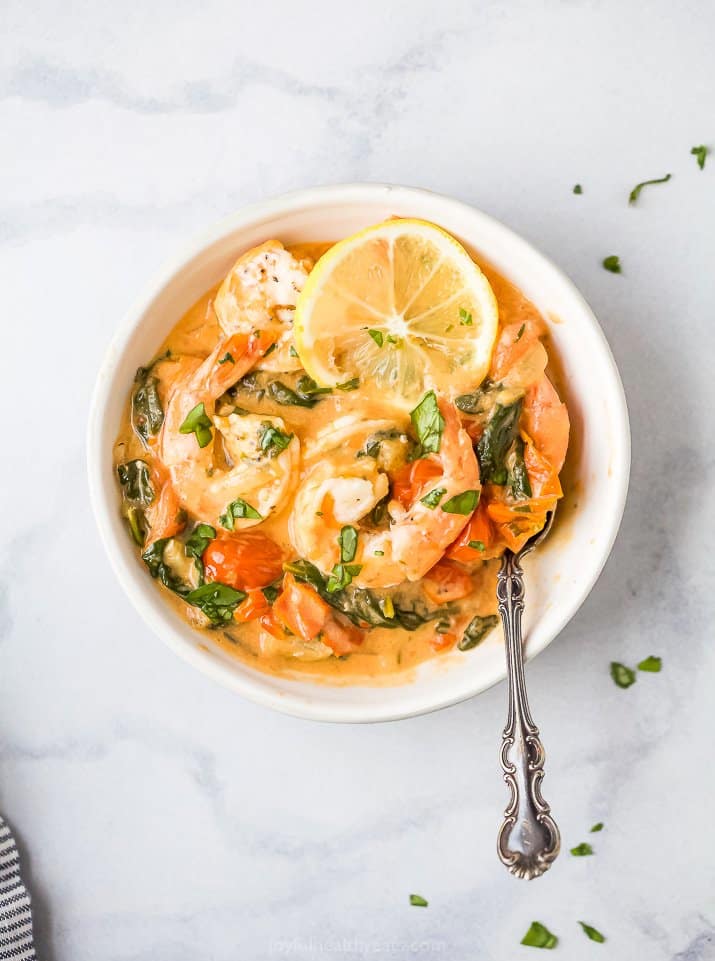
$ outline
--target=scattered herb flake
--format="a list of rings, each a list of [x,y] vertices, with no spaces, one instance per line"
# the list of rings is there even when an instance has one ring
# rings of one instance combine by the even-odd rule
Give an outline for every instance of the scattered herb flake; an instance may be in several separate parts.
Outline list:
[[[595,833],[599,832],[603,830],[604,824],[603,822],[598,822],[592,826],[590,830],[590,833]]]
[[[415,906],[424,907],[428,907],[428,901],[420,895],[416,894],[410,894],[410,905]]]
[[[656,673],[661,672],[662,662],[662,657],[652,655],[639,662],[637,666],[640,671]]]
[[[200,583],[204,582],[204,569],[202,556],[208,545],[216,536],[216,529],[210,525],[203,523],[199,523],[194,529],[185,544],[185,554],[190,557],[194,558],[195,565],[199,575]]]
[[[368,329],[368,333],[378,347],[381,348],[384,342],[384,337],[382,332],[378,330],[374,329]]]
[[[485,550],[485,545],[483,541],[479,540],[470,540],[467,546],[472,549],[482,552],[486,551]]]
[[[610,667],[611,676],[615,684],[622,688],[629,688],[636,680],[635,672],[621,663],[617,662],[611,662]]]
[[[420,499],[421,503],[430,509],[434,510],[446,493],[446,488],[436,488]]]
[[[332,594],[342,590],[350,584],[353,578],[359,574],[363,565],[342,563],[334,566],[325,588],[328,593]]]
[[[293,438],[293,433],[288,434],[277,428],[269,421],[263,422],[259,430],[258,437],[260,449],[271,456],[276,456],[287,448]]]
[[[708,146],[702,145],[692,147],[690,153],[696,157],[697,163],[700,169],[704,169],[706,158],[709,152]]]
[[[579,195],[583,193],[583,190],[581,184],[575,184],[573,188],[573,193]]]
[[[459,310],[460,321],[460,325],[465,326],[473,326],[473,320],[471,312],[468,311],[461,307]]]
[[[420,444],[418,458],[426,454],[439,452],[445,422],[440,412],[435,392],[429,390],[420,402],[409,414]]]
[[[211,428],[212,423],[205,411],[205,407],[202,401],[191,410],[179,428],[180,433],[185,434],[194,433],[200,448],[204,448],[211,442],[212,436]]]
[[[348,525],[342,527],[341,531],[338,537],[338,541],[341,551],[341,563],[349,563],[353,561],[356,555],[358,539],[358,531],[353,527]]]
[[[545,925],[537,921],[533,921],[527,932],[521,941],[521,945],[532,946],[537,948],[550,949],[555,948],[558,942],[558,937],[551,933]]]
[[[235,365],[235,361],[231,353],[227,352],[224,357],[219,360],[219,365],[222,365],[228,362]]]
[[[452,514],[467,515],[471,514],[477,506],[480,495],[480,490],[467,490],[454,496],[441,505],[442,511]]]
[[[570,849],[570,853],[574,856],[580,857],[585,856],[590,856],[594,853],[591,845],[587,842],[583,842]]]
[[[603,267],[610,272],[620,274],[622,271],[619,256],[615,255],[609,255],[602,262]]]
[[[496,625],[498,619],[496,615],[482,616],[477,615],[473,617],[466,629],[462,638],[458,644],[458,649],[462,651],[467,651],[477,646],[484,638]]]
[[[519,330],[515,339],[515,343],[519,341],[523,335],[525,331],[525,324],[526,323],[522,324]]]
[[[213,627],[231,622],[236,608],[248,595],[244,592],[218,582],[212,582],[200,586],[184,595],[184,599],[190,604],[200,609],[210,621]]]
[[[359,377],[355,377],[341,384],[337,384],[337,389],[346,392],[355,390],[359,388]]]
[[[234,530],[234,519],[248,519],[261,520],[263,519],[259,512],[251,505],[242,498],[237,498],[229,504],[224,514],[219,517],[219,522],[225,529]]]
[[[380,550],[376,550],[372,553],[374,553],[374,556],[384,556],[384,551]]]
[[[578,922],[589,939],[595,942],[604,943],[606,939],[604,935],[595,928],[582,921]]]
[[[297,351],[295,347],[291,344],[289,348],[289,356],[296,358],[300,357],[299,356]]]
[[[644,181],[636,185],[629,194],[629,204],[635,204],[642,190],[646,186],[668,182],[671,178],[671,174],[669,173],[663,177]]]

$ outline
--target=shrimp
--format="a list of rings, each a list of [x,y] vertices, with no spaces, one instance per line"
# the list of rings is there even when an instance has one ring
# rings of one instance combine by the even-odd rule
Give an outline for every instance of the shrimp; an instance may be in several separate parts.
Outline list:
[[[273,341],[263,331],[260,336],[236,334],[220,342],[207,358],[174,384],[169,396],[158,445],[158,457],[169,473],[170,481],[180,506],[193,515],[232,530],[254,526],[284,506],[296,480],[300,457],[298,440],[280,417],[243,413],[237,408],[217,411],[216,403],[223,393],[249,371]]]
[[[562,470],[568,446],[570,427],[569,415],[566,405],[562,403],[552,383],[545,374],[526,391],[522,419],[523,430],[529,435],[538,451],[547,459],[557,474]]]
[[[353,582],[359,586],[391,587],[407,581],[417,581],[437,563],[465,525],[478,500],[480,489],[479,467],[470,440],[451,404],[443,401],[438,405],[444,424],[438,452],[409,461],[410,442],[406,423],[389,421],[338,423],[332,449],[327,442],[308,453],[316,462],[299,485],[289,523],[289,536],[296,551],[326,574],[348,561]],[[351,557],[347,558],[341,531],[346,527],[355,527],[358,539]],[[459,497],[458,514],[444,509],[441,505],[453,504]]]
[[[257,368],[277,372],[293,371],[301,368],[301,363],[293,347],[293,319],[297,298],[313,265],[309,259],[298,260],[276,240],[270,240],[242,254],[234,265],[221,285],[214,301],[214,309],[221,328],[226,335],[237,333],[249,334],[256,330],[265,330],[274,338],[275,349],[259,361]]]

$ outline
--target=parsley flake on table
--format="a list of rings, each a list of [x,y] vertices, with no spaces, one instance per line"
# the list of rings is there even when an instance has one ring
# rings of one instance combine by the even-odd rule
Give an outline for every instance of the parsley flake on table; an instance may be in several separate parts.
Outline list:
[[[634,671],[621,663],[617,662],[611,662],[610,669],[611,676],[615,684],[622,688],[629,688],[636,680],[636,676]]]
[[[642,190],[645,186],[659,184],[668,182],[671,178],[671,174],[669,173],[663,177],[644,181],[636,185],[631,191],[629,195],[629,204],[635,204]]]
[[[580,857],[593,855],[593,849],[591,845],[586,842],[583,842],[570,849],[570,853],[574,856]]]
[[[619,274],[622,272],[621,267],[620,260],[618,255],[610,255],[603,259],[602,266],[610,272]]]
[[[706,158],[709,152],[710,152],[708,147],[704,145],[701,145],[692,147],[690,153],[696,157],[697,163],[700,169],[703,170],[705,165]]]
[[[639,662],[637,666],[638,670],[645,672],[657,673],[661,671],[662,663],[661,657],[652,655]]]
[[[582,921],[578,921],[579,924],[589,939],[598,943],[604,943],[606,939],[604,935],[595,928]]]
[[[558,938],[543,924],[537,921],[533,921],[520,943],[523,945],[546,949],[554,949],[558,943]]]
[[[583,194],[583,190],[581,184],[575,184],[573,188],[573,193],[577,195],[579,195]]]
[[[409,901],[412,906],[424,907],[428,907],[428,901],[420,895],[416,894],[410,894]]]

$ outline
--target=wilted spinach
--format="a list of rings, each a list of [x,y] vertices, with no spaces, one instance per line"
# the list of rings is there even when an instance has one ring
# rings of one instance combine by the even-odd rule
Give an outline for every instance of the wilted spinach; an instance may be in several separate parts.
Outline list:
[[[164,414],[158,391],[158,378],[151,373],[155,365],[156,361],[148,367],[140,367],[137,371],[135,377],[135,388],[132,395],[131,404],[131,421],[133,429],[145,445],[149,437],[157,434],[163,423]]]
[[[459,650],[466,651],[476,647],[484,638],[497,624],[497,615],[481,616],[477,616],[473,617],[466,629],[462,638],[458,644]]]
[[[150,480],[150,471],[146,462],[140,459],[136,459],[117,466],[117,472],[122,489],[124,499],[134,505],[145,507],[150,505],[156,496]]]
[[[508,474],[506,463],[506,456],[518,433],[518,425],[523,403],[521,399],[512,405],[504,406],[497,404],[477,445],[476,452],[480,467],[481,479],[483,483],[491,483],[504,486],[507,482]]]

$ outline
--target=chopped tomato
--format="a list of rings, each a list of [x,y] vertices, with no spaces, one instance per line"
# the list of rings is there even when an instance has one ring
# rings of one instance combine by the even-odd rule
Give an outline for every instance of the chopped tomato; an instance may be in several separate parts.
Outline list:
[[[430,640],[429,642],[432,649],[438,652],[447,650],[453,647],[457,640],[457,635],[450,632],[442,634],[436,633]]]
[[[249,590],[246,598],[239,604],[234,614],[234,619],[239,622],[249,622],[269,613],[271,608],[269,603],[260,589]]]
[[[350,653],[356,650],[363,641],[364,635],[362,631],[346,619],[336,613],[330,617],[324,626],[321,640],[335,652],[338,656]]]
[[[323,628],[330,614],[330,607],[310,586],[297,581],[292,574],[286,574],[283,583],[283,590],[274,603],[272,612],[275,618],[296,635],[306,641],[316,638]]]
[[[461,599],[469,595],[473,589],[472,579],[469,573],[454,563],[443,559],[427,572],[423,579],[423,589],[427,597],[436,604],[442,604]]]
[[[206,579],[210,581],[218,581],[239,590],[249,590],[267,586],[282,574],[282,551],[278,545],[261,532],[248,530],[236,533],[223,533],[209,543],[203,555]]]
[[[480,500],[468,523],[458,537],[447,551],[447,557],[465,563],[473,562],[495,556],[492,551],[496,538],[496,534],[488,514],[485,490],[483,488]],[[480,545],[470,547],[469,544]]]
[[[392,479],[392,495],[403,507],[408,508],[421,496],[426,493],[432,482],[443,475],[443,469],[437,461],[430,458],[421,458],[404,465],[396,472]]]

